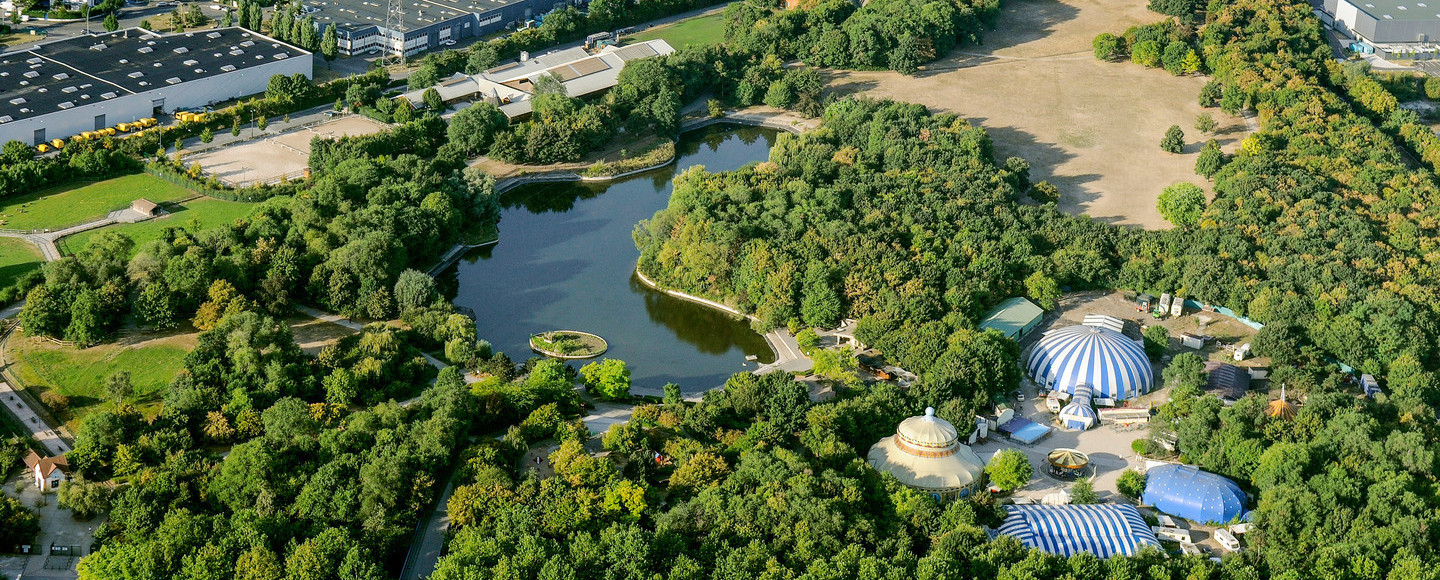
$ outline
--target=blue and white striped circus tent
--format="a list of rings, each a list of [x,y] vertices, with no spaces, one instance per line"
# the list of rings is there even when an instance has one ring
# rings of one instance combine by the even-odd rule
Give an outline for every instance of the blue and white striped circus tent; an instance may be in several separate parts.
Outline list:
[[[1025,545],[1065,557],[1081,552],[1089,552],[1100,558],[1122,555],[1134,555],[1146,546],[1160,547],[1156,537],[1135,506],[1123,504],[1099,504],[1095,505],[1016,505],[1004,506],[1009,513],[997,532],[1015,537]]]
[[[1079,384],[1074,387],[1074,393],[1069,403],[1060,410],[1059,417],[1061,424],[1068,429],[1077,430],[1085,430],[1093,426],[1098,419],[1098,415],[1091,405],[1093,390],[1089,384]]]
[[[1083,325],[1076,325],[1048,331],[1032,349],[1026,364],[1026,371],[1036,383],[1047,388],[1075,394],[1076,385],[1090,385],[1094,390],[1094,396],[1117,400],[1127,400],[1149,392],[1154,384],[1153,370],[1149,358],[1141,346],[1124,335],[1109,329]]]

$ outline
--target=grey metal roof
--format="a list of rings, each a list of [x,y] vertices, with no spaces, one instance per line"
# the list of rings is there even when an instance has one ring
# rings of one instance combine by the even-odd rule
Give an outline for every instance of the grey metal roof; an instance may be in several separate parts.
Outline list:
[[[1371,15],[1378,21],[1440,21],[1440,0],[1346,0],[1359,10]]]
[[[313,14],[320,27],[335,23],[339,31],[359,31],[370,26],[385,27],[387,12],[387,0],[308,0],[303,3],[308,8],[317,9]],[[516,3],[521,0],[404,0],[404,22],[406,30],[416,29],[474,13],[482,13]]]
[[[36,45],[23,45],[14,51],[0,54],[0,118],[18,120],[210,77],[307,54],[304,50],[237,27],[165,35],[159,35],[135,28],[94,35],[84,35]]]

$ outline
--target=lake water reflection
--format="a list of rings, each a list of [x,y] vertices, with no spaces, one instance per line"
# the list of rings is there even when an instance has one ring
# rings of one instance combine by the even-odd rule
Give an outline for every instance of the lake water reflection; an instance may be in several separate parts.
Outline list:
[[[479,335],[518,362],[532,355],[527,345],[530,333],[556,329],[581,330],[601,335],[610,343],[606,358],[619,358],[628,362],[637,392],[656,392],[667,382],[676,382],[688,393],[716,387],[734,372],[756,368],[744,358],[751,354],[768,363],[775,357],[763,337],[729,315],[649,289],[632,274],[638,254],[631,234],[636,223],[668,205],[672,177],[690,166],[701,165],[712,171],[726,171],[767,159],[776,134],[774,130],[750,127],[718,126],[684,134],[677,148],[677,164],[608,184],[535,184],[517,188],[504,195],[499,244],[471,252],[444,274],[455,287],[455,304],[476,310]]]

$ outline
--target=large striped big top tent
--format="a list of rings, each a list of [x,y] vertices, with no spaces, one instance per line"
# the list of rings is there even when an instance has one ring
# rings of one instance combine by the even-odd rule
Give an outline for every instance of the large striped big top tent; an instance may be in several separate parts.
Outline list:
[[[1032,350],[1027,361],[1026,370],[1035,382],[1045,387],[1074,394],[1076,385],[1091,385],[1097,397],[1119,400],[1126,400],[1150,392],[1154,382],[1153,370],[1144,349],[1126,336],[1108,329],[1084,325],[1076,325],[1048,331]]]
[[[1015,537],[1027,546],[1066,557],[1079,552],[1089,552],[1103,559],[1117,555],[1134,555],[1147,545],[1159,547],[1159,542],[1137,509],[1133,506],[1120,504],[1100,504],[1096,505],[1016,505],[1004,506],[1009,513],[997,532]]]

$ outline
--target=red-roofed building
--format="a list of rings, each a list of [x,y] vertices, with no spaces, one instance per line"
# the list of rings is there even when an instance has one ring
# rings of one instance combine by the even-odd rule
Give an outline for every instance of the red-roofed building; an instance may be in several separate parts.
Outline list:
[[[67,480],[70,472],[67,461],[64,455],[43,458],[31,450],[25,459],[25,465],[32,475],[36,488],[42,492],[56,491],[61,483]]]

